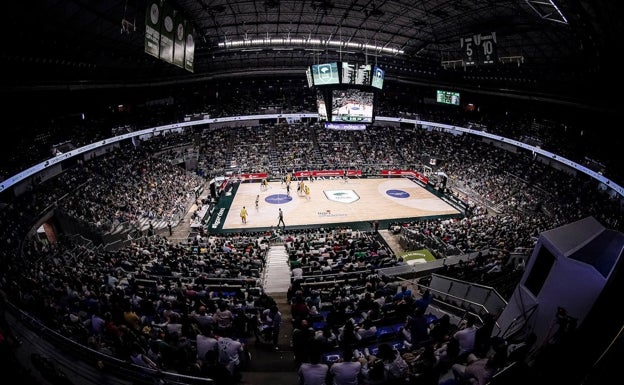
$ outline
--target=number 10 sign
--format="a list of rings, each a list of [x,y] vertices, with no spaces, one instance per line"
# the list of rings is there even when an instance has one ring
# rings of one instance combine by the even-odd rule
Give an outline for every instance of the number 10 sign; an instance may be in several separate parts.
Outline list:
[[[496,32],[492,32],[488,34],[475,34],[471,36],[464,37],[459,40],[463,51],[463,61],[465,66],[484,64],[492,64],[496,62],[496,43],[497,41]]]

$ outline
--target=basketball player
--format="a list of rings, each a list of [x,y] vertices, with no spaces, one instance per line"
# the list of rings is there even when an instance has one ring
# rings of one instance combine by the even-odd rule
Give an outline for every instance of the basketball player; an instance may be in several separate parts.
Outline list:
[[[242,221],[243,224],[246,224],[247,222],[247,211],[244,205],[241,210],[240,214]]]

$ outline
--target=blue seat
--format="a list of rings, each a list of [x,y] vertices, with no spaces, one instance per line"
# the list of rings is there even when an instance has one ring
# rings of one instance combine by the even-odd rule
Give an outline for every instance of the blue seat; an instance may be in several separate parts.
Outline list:
[[[377,328],[377,332],[376,335],[377,339],[380,339],[392,335],[396,334],[396,332],[393,328],[392,326],[383,326]]]

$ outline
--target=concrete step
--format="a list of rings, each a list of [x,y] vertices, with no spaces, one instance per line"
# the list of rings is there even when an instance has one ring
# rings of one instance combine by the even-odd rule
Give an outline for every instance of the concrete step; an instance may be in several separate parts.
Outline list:
[[[288,263],[288,255],[284,246],[282,245],[274,245],[268,250],[263,279],[263,289],[267,294],[284,293],[287,291],[290,286],[291,280],[290,282],[291,272]]]

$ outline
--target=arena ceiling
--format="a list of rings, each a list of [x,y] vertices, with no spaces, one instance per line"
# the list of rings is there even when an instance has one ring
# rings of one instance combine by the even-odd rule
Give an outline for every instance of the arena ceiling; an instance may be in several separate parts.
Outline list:
[[[3,51],[2,61],[8,70],[4,72],[5,84],[54,84],[76,82],[85,86],[106,81],[141,82],[163,79],[190,80],[202,78],[268,74],[276,75],[301,74],[306,65],[334,60],[376,64],[385,69],[389,78],[408,79],[470,81],[488,78],[524,82],[528,79],[543,79],[581,82],[616,70],[618,41],[623,30],[619,1],[551,0],[311,0],[301,1],[275,0],[166,0],[194,28],[195,53],[192,73],[145,53],[146,10],[150,8],[151,0],[42,0],[33,2],[11,2],[6,23],[10,25],[9,49]],[[463,37],[496,35],[496,59],[494,64],[465,67],[461,65],[467,49],[460,43]],[[242,40],[242,45],[235,47],[230,43]],[[277,40],[288,43],[275,44]]]

